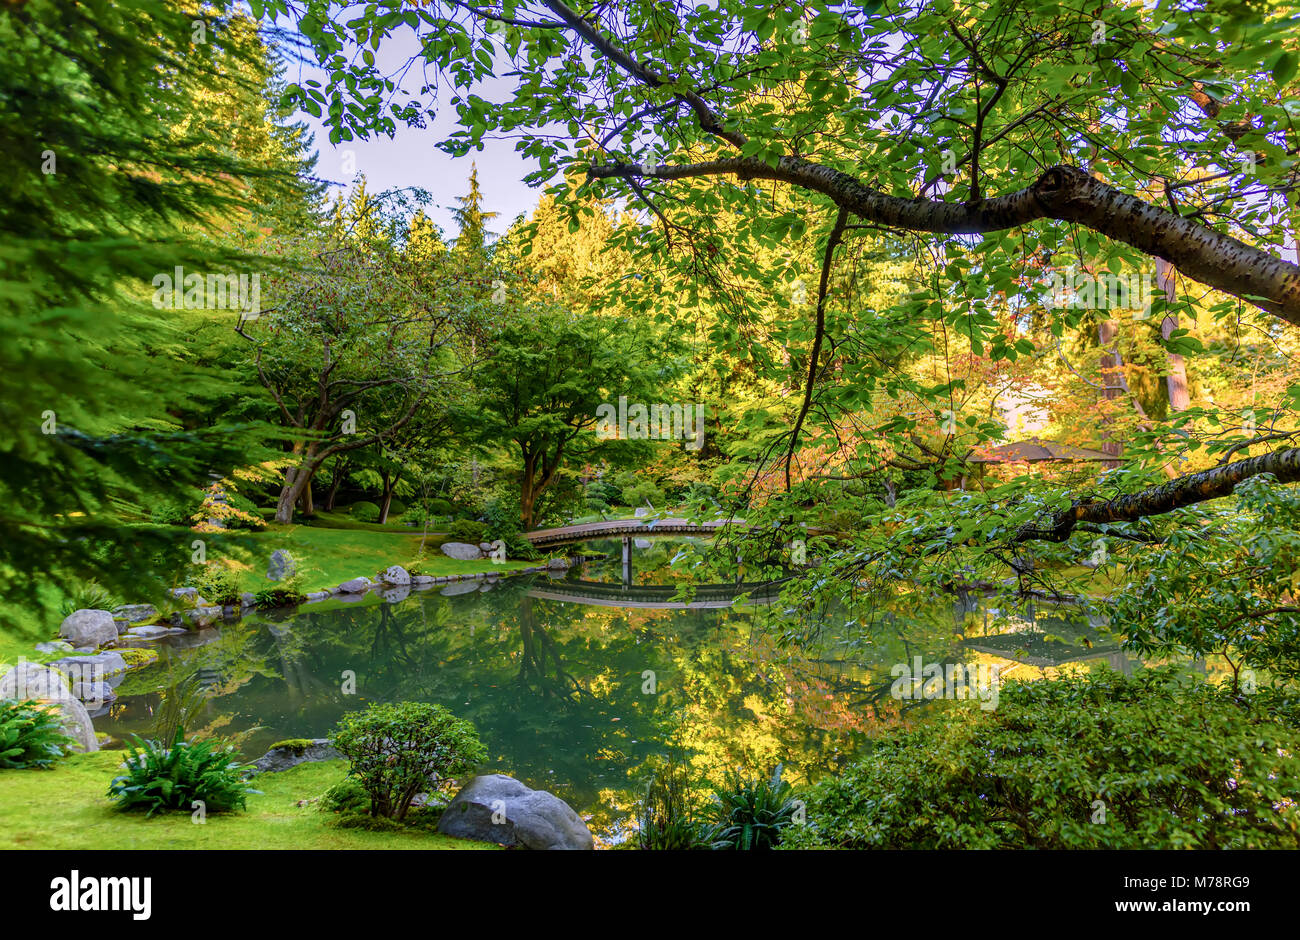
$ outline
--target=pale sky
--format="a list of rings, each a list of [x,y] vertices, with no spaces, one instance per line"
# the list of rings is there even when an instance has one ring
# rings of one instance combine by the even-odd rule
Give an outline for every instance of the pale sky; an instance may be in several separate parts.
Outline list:
[[[484,149],[455,160],[434,145],[451,134],[456,124],[456,111],[448,105],[452,92],[445,86],[439,90],[437,119],[421,129],[400,124],[393,138],[378,136],[331,145],[325,121],[300,112],[295,119],[304,121],[315,133],[314,145],[319,154],[317,177],[345,186],[330,186],[331,195],[349,188],[354,179],[345,173],[347,152],[352,150],[356,173],[366,176],[368,191],[374,193],[415,185],[431,192],[433,202],[424,211],[450,237],[458,231],[451,212],[458,206],[455,198],[467,194],[471,162],[477,163],[485,210],[501,213],[487,225],[490,232],[501,235],[519,214],[531,212],[543,191],[530,188],[520,180],[538,167],[536,161],[516,153],[514,140],[484,140]],[[400,32],[386,38],[376,54],[377,64],[386,75],[399,70],[418,47],[411,33]],[[493,102],[507,99],[514,84],[509,79],[497,79],[474,87],[473,92]],[[324,85],[325,72],[290,62],[284,80],[299,83],[314,77]],[[422,82],[414,67],[403,85],[417,91]],[[497,73],[509,70],[508,59],[499,56]]]

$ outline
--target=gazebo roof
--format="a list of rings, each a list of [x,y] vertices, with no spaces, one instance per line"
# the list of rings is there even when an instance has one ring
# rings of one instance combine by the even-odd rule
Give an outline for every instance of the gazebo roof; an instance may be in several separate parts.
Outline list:
[[[989,448],[982,448],[967,459],[971,462],[980,463],[1001,463],[1053,461],[1116,461],[1116,456],[1088,448],[1031,438],[1030,439]]]

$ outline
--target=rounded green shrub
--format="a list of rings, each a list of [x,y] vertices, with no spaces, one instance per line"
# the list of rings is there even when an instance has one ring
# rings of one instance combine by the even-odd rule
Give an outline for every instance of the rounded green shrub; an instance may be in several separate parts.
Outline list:
[[[392,704],[373,704],[366,709],[345,715],[331,735],[335,748],[350,761],[350,772],[370,796],[369,815],[403,820],[415,796],[436,787],[443,781],[472,771],[486,754],[472,723],[456,717],[443,707],[427,703],[405,702]]]
[[[484,540],[486,533],[486,527],[484,523],[473,520],[462,520],[453,521],[448,527],[448,533],[450,541],[464,542],[474,544]]]
[[[360,501],[355,503],[350,507],[349,512],[352,518],[358,521],[372,523],[378,521],[380,512],[379,507],[375,503],[367,501]]]
[[[212,561],[205,564],[197,573],[190,577],[189,582],[210,605],[232,605],[240,602],[241,587],[238,577],[233,570],[219,562]]]
[[[368,813],[370,805],[370,795],[355,777],[349,776],[325,791],[320,798],[318,805],[321,811],[337,813]]]

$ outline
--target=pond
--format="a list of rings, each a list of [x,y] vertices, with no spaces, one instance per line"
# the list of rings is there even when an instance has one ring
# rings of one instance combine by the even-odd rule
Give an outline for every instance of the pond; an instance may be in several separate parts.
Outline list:
[[[838,615],[819,622],[812,634],[780,605],[775,591],[749,585],[702,588],[689,606],[652,582],[669,580],[662,568],[644,564],[631,591],[621,586],[617,562],[592,562],[564,573],[445,585],[392,603],[334,601],[302,608],[283,619],[248,619],[160,641],[160,663],[129,675],[118,690],[120,698],[95,724],[114,737],[152,733],[164,688],[194,679],[209,693],[188,729],[242,735],[241,748],[251,759],[282,738],[325,737],[342,713],[376,701],[414,700],[438,703],[475,724],[490,754],[484,772],[503,772],[561,797],[587,818],[594,835],[607,844],[625,839],[651,762],[671,748],[689,753],[694,776],[719,782],[730,768],[764,773],[781,762],[791,780],[812,780],[839,769],[857,753],[868,736],[926,703],[891,696],[900,662],[998,663],[1013,675],[1038,675],[1068,662],[1105,660],[1127,669],[1127,659],[1078,612],[1029,609],[1024,616],[1000,617],[974,599],[904,597],[864,618]],[[655,544],[644,560],[660,564],[673,548]],[[732,605],[737,589],[750,592],[749,605]]]

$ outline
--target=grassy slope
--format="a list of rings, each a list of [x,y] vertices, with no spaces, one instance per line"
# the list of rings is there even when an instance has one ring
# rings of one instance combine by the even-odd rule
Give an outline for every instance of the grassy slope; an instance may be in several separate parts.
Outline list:
[[[297,806],[299,800],[315,798],[346,775],[346,764],[341,761],[302,764],[287,771],[257,776],[255,786],[264,794],[249,796],[246,812],[210,815],[204,825],[194,824],[189,813],[161,814],[146,820],[144,813],[117,812],[106,797],[107,787],[124,755],[121,750],[75,755],[50,770],[0,770],[0,849],[469,849],[496,848],[489,844],[456,839],[425,831],[376,832],[334,826],[332,815],[319,811],[315,805]]]
[[[421,533],[406,526],[346,523],[332,517],[319,524],[272,525],[256,532],[238,531],[204,535],[210,559],[226,559],[238,572],[243,590],[256,591],[272,585],[265,577],[267,561],[274,550],[284,547],[299,560],[304,592],[326,590],[357,576],[374,577],[377,572],[395,563],[410,567],[420,557]],[[424,542],[425,554],[418,564],[420,572],[434,577],[490,571],[501,572],[526,567],[534,562],[457,561],[446,557],[436,548],[445,538],[434,533]],[[57,637],[58,616],[43,624],[17,611],[18,616],[29,623],[31,632],[23,635],[0,629],[0,663],[15,663],[20,656],[32,661],[48,661],[66,654],[37,654],[32,647],[38,641]],[[63,582],[55,581],[43,587],[50,609],[56,611],[66,596]],[[178,528],[186,543],[199,535]],[[138,602],[147,598],[126,598],[124,602]]]
[[[372,577],[388,565],[418,566],[422,574],[437,576],[517,569],[533,564],[525,562],[460,561],[446,557],[436,547],[443,539],[434,535],[424,542],[424,556],[420,558],[421,534],[409,528],[360,524],[346,528],[334,528],[321,525],[273,524],[258,532],[211,536],[210,557],[228,558],[237,567],[244,590],[255,591],[270,585],[266,577],[266,563],[273,551],[282,548],[294,555],[304,576],[303,590],[307,592],[331,588],[346,580],[360,576]]]

